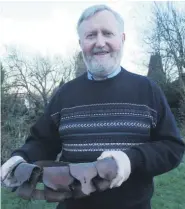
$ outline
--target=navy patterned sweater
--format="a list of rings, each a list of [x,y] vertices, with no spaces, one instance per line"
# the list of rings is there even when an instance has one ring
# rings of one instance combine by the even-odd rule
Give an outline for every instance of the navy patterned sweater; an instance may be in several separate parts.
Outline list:
[[[31,129],[30,135],[22,147],[14,151],[12,155],[19,155],[25,158],[29,162],[33,162],[39,160],[55,160],[58,153],[62,152],[61,161],[74,162],[86,162],[95,161],[104,150],[122,150],[127,154],[131,162],[131,174],[129,179],[118,188],[111,189],[100,193],[96,192],[86,198],[78,200],[66,200],[67,208],[77,209],[88,208],[100,209],[127,208],[150,200],[153,193],[153,177],[165,173],[178,166],[181,161],[185,147],[181,139],[173,116],[162,92],[158,86],[146,77],[131,73],[122,68],[121,72],[114,77],[103,81],[87,80],[87,73],[65,84],[60,88],[52,99],[41,118],[35,123]]]

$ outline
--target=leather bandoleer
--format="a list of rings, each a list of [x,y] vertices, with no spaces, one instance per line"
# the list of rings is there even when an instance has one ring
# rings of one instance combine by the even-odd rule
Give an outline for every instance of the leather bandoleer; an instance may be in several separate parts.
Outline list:
[[[109,189],[111,181],[116,177],[117,173],[117,166],[115,160],[112,158],[106,158],[95,162],[83,163],[70,163],[64,162],[42,161],[38,161],[33,164],[25,163],[26,162],[21,163],[13,170],[11,175],[13,180],[18,186],[14,189],[17,195],[22,198],[28,200],[45,200],[48,202],[60,202],[66,199],[71,198],[82,198],[89,195],[94,192],[98,191],[100,192]],[[44,188],[38,188],[40,184]]]

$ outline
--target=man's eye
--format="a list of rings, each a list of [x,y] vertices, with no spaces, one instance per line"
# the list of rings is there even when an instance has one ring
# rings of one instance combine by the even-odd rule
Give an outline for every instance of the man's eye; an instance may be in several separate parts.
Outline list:
[[[109,36],[113,35],[112,34],[111,32],[105,32],[104,35]]]
[[[87,38],[91,38],[95,36],[95,34],[91,34],[87,35]]]

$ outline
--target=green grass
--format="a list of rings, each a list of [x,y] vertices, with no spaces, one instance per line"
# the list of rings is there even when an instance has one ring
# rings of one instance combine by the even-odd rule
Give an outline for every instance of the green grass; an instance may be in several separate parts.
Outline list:
[[[45,203],[45,201],[29,201],[23,200],[19,198],[13,193],[8,191],[9,190],[2,189],[1,192],[1,208],[4,209],[55,209],[56,204],[52,203]]]
[[[175,169],[167,173],[162,175],[155,178],[155,191],[154,195],[152,199],[152,209],[185,209],[185,157],[183,161],[177,169]],[[1,203],[2,209],[54,209],[56,205],[57,204],[51,203],[46,203],[43,201],[27,201],[17,198],[14,193],[12,193],[2,188],[1,193]]]
[[[179,167],[167,173],[162,175],[155,178],[155,192],[152,201],[152,209],[185,209],[185,157],[182,163],[181,163]]]

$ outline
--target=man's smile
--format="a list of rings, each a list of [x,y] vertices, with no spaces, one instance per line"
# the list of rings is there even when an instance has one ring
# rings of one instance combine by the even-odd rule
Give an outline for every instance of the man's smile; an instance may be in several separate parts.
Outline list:
[[[102,58],[107,57],[110,53],[105,51],[103,52],[99,52],[93,53],[93,56],[97,58]]]

